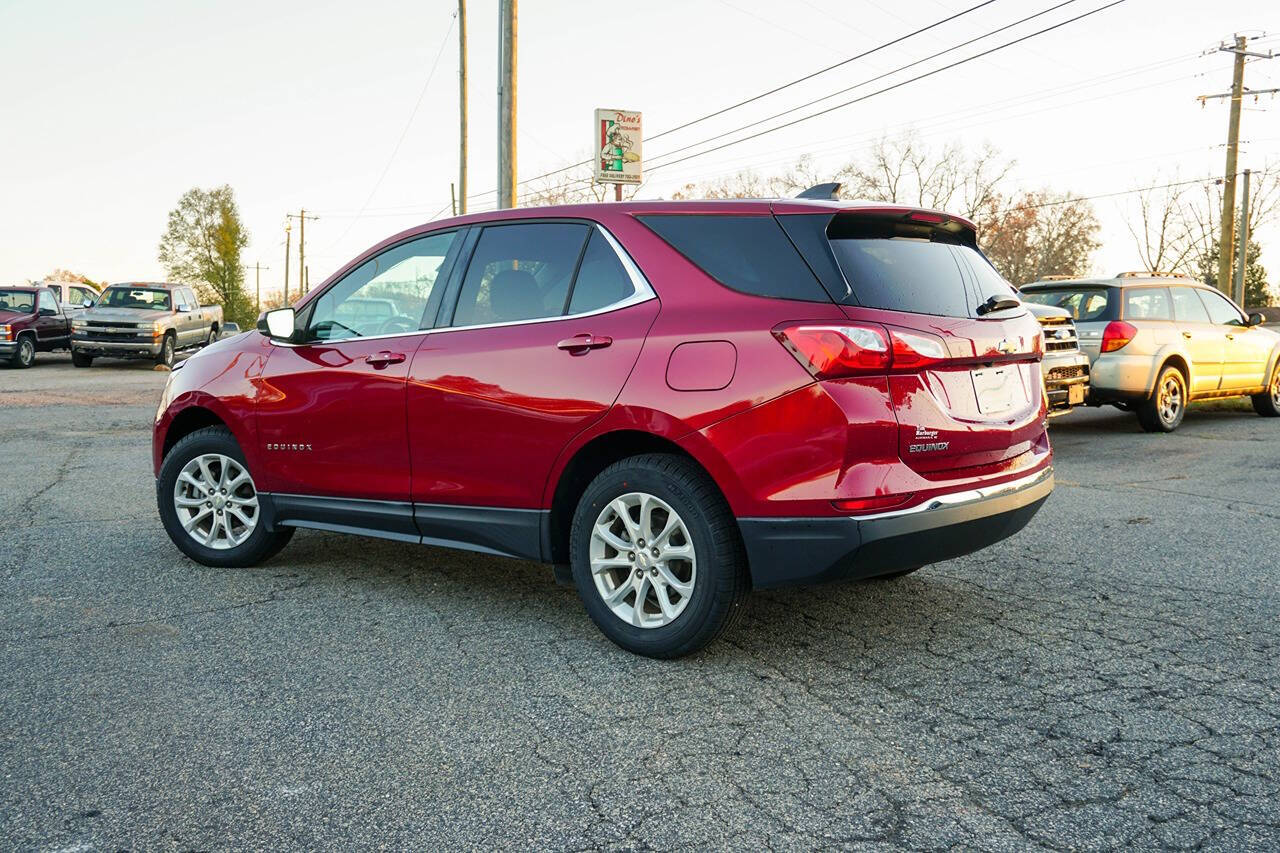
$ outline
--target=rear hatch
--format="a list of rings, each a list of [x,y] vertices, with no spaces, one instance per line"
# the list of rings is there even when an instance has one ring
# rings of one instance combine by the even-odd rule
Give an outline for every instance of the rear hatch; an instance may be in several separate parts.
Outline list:
[[[891,397],[899,427],[899,458],[924,476],[947,477],[996,473],[1012,469],[1043,437],[1043,393],[1039,365],[1043,340],[1039,324],[977,248],[972,224],[939,213],[894,208],[825,214],[781,214],[778,220],[860,334],[883,329],[891,352],[887,369]]]

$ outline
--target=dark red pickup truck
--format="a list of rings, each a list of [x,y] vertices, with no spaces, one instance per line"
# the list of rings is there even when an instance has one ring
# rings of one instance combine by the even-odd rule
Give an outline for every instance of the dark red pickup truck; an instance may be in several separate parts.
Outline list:
[[[46,287],[25,286],[0,288],[0,359],[15,367],[31,367],[38,351],[47,351],[70,348],[70,319],[63,309],[53,291]]]

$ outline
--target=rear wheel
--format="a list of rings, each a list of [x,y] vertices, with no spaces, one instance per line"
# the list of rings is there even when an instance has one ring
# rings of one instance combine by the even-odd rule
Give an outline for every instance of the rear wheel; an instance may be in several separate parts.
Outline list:
[[[1280,360],[1278,360],[1271,377],[1267,390],[1259,394],[1253,395],[1251,399],[1254,408],[1257,413],[1265,417],[1280,417]]]
[[[701,649],[733,624],[740,615],[749,586],[745,554],[733,516],[711,479],[691,461],[671,454],[650,454],[627,458],[605,469],[586,489],[575,512],[570,535],[572,575],[589,615],[607,637],[629,652],[656,658],[675,658]]]
[[[1186,379],[1177,367],[1167,364],[1160,372],[1153,395],[1136,408],[1138,419],[1143,429],[1149,432],[1171,432],[1177,428],[1183,419],[1188,398]]]
[[[86,368],[91,367],[93,360],[93,356],[91,356],[77,352],[73,350],[72,353],[72,362],[75,367],[80,368]]]
[[[33,365],[35,358],[35,344],[30,334],[20,336],[16,351],[14,352],[10,360],[11,365],[18,368],[28,368]]]
[[[165,457],[157,483],[157,503],[162,522],[172,541],[184,553],[201,564],[223,567],[253,566],[275,555],[287,544],[294,531],[289,526],[270,533],[262,522],[256,486],[237,442],[226,427],[216,426],[196,430],[179,441]]]

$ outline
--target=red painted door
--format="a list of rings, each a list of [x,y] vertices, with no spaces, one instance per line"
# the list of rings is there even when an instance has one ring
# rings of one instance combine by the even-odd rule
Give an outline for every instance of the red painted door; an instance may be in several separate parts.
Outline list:
[[[638,357],[644,338],[659,308],[656,298],[618,310],[579,319],[561,318],[531,324],[478,329],[438,330],[429,335],[413,360],[408,390],[409,441],[413,472],[412,494],[414,502],[474,505],[515,508],[538,508],[550,469],[561,450],[573,437],[604,415],[619,394]]]
[[[259,486],[265,491],[301,495],[408,501],[410,477],[405,414],[405,380],[410,359],[425,333],[399,337],[346,340],[273,348],[260,381],[264,385],[257,412],[259,445],[266,468],[266,483]]]

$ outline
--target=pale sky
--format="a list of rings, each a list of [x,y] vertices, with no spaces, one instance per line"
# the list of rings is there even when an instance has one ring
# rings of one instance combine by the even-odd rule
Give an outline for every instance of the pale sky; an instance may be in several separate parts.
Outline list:
[[[284,214],[304,207],[322,217],[306,226],[312,285],[372,243],[446,210],[457,171],[457,37],[452,0],[329,2],[318,0],[223,0],[219,2],[0,0],[0,283],[43,277],[57,266],[109,281],[164,278],[155,251],[170,208],[190,186],[232,185],[253,241],[242,260],[264,263],[263,288],[278,289],[283,269]],[[1016,183],[1093,195],[1222,173],[1228,113],[1224,100],[1201,107],[1195,96],[1229,89],[1231,56],[1207,51],[1236,32],[1262,37],[1257,48],[1280,50],[1280,4],[1272,0],[1128,0],[1121,5],[1018,46],[772,135],[650,173],[639,197],[662,197],[681,185],[738,170],[780,171],[805,151],[829,167],[862,153],[876,137],[914,127],[931,143],[994,144],[1016,161]],[[844,0],[654,0],[640,4],[523,0],[519,22],[519,176],[524,179],[588,156],[593,108],[614,107],[643,111],[647,136],[774,87],[972,5],[978,0],[848,2]],[[748,106],[645,146],[646,166],[666,151],[710,137],[875,75],[1053,5],[1051,0],[1000,0],[955,22]],[[470,189],[476,194],[496,187],[496,0],[470,0]],[[1240,168],[1280,164],[1280,99],[1264,98],[1244,112]],[[1125,223],[1133,197],[1095,201],[1104,229],[1094,271],[1108,274],[1141,266]],[[959,58],[1104,4],[1107,0],[1078,0],[1053,13],[949,56]],[[1255,89],[1280,87],[1280,59],[1249,63],[1245,84]],[[1280,279],[1280,242],[1275,228],[1259,235],[1273,285]],[[491,193],[472,202],[472,210],[493,205]],[[296,229],[290,286],[296,287]]]

